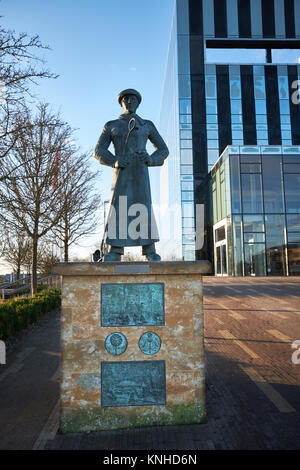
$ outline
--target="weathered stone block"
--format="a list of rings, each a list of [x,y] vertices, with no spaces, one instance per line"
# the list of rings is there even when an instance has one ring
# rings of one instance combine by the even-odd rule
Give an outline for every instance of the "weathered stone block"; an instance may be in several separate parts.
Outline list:
[[[203,333],[202,275],[210,272],[209,262],[195,262],[123,263],[58,263],[53,271],[63,276],[62,303],[62,367],[60,432],[79,432],[150,425],[191,424],[205,422],[205,371]],[[101,321],[102,289],[111,296],[114,315],[113,326],[101,326],[109,323],[109,300],[105,300],[105,322]],[[163,286],[163,304],[157,289],[138,288],[150,284]],[[114,292],[125,292],[127,306],[121,305],[122,298],[113,299]],[[101,377],[101,370],[108,371],[106,364],[110,364],[114,375]],[[141,376],[130,376],[129,363],[133,365]],[[155,322],[155,311],[163,306],[163,317],[159,314]],[[156,341],[158,336],[161,348],[152,347],[151,341]],[[103,289],[104,285],[121,285],[126,287]],[[104,343],[110,335],[111,344],[108,351]],[[127,340],[126,348],[119,347],[123,337]],[[139,347],[139,340],[143,335],[143,348]],[[118,374],[118,364],[122,364],[120,378]],[[120,316],[130,311],[127,319]]]

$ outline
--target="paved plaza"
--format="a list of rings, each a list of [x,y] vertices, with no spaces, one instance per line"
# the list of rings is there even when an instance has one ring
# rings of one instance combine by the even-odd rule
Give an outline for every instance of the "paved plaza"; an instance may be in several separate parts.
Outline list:
[[[154,427],[80,434],[61,435],[57,433],[59,406],[59,313],[53,313],[44,318],[37,327],[25,333],[8,357],[7,365],[0,368],[0,401],[1,449],[57,449],[138,450],[269,449],[300,449],[300,364],[292,363],[292,354],[297,360],[297,350],[292,348],[292,343],[300,338],[300,278],[227,278],[205,277],[204,284],[207,424],[201,425]]]

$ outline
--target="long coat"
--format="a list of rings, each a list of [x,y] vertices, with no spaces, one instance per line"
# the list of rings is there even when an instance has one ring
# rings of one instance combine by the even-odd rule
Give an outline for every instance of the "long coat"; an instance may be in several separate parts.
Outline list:
[[[161,166],[169,153],[167,146],[154,125],[151,121],[141,119],[137,114],[123,114],[117,119],[106,123],[95,149],[95,157],[103,164],[113,167],[113,177],[111,190],[110,207],[106,227],[106,236],[105,243],[114,246],[137,246],[150,244],[159,240],[152,207],[148,164],[140,161],[137,152],[145,151],[148,138],[156,149],[150,156],[150,166]],[[130,207],[134,204],[143,204],[147,211],[147,217],[142,219],[134,206],[130,216]],[[129,163],[126,168],[114,168],[119,156],[127,156]],[[139,237],[131,238],[130,225],[137,223],[137,217],[142,222],[136,228],[135,233],[140,233]],[[115,156],[108,149],[112,141],[114,146]],[[127,201],[123,196],[127,196]]]

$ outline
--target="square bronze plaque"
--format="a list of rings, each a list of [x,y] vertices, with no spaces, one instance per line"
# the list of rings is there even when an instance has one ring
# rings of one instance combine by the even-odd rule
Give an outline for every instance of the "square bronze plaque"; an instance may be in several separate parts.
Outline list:
[[[101,326],[105,327],[110,326],[140,326],[165,325],[164,312],[164,283],[136,283],[134,284],[101,284]]]
[[[160,405],[166,404],[166,384],[165,361],[126,361],[122,362],[101,362],[101,407]]]

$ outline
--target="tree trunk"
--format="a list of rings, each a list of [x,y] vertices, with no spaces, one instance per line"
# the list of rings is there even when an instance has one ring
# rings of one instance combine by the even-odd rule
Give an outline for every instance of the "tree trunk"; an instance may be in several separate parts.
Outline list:
[[[21,253],[20,242],[18,239],[18,253],[17,264],[16,275],[18,281],[20,279],[21,263]]]
[[[64,241],[64,262],[68,262],[68,241],[66,238]]]
[[[36,236],[32,241],[32,254],[31,273],[31,295],[34,296],[37,292],[37,256],[38,240]]]

